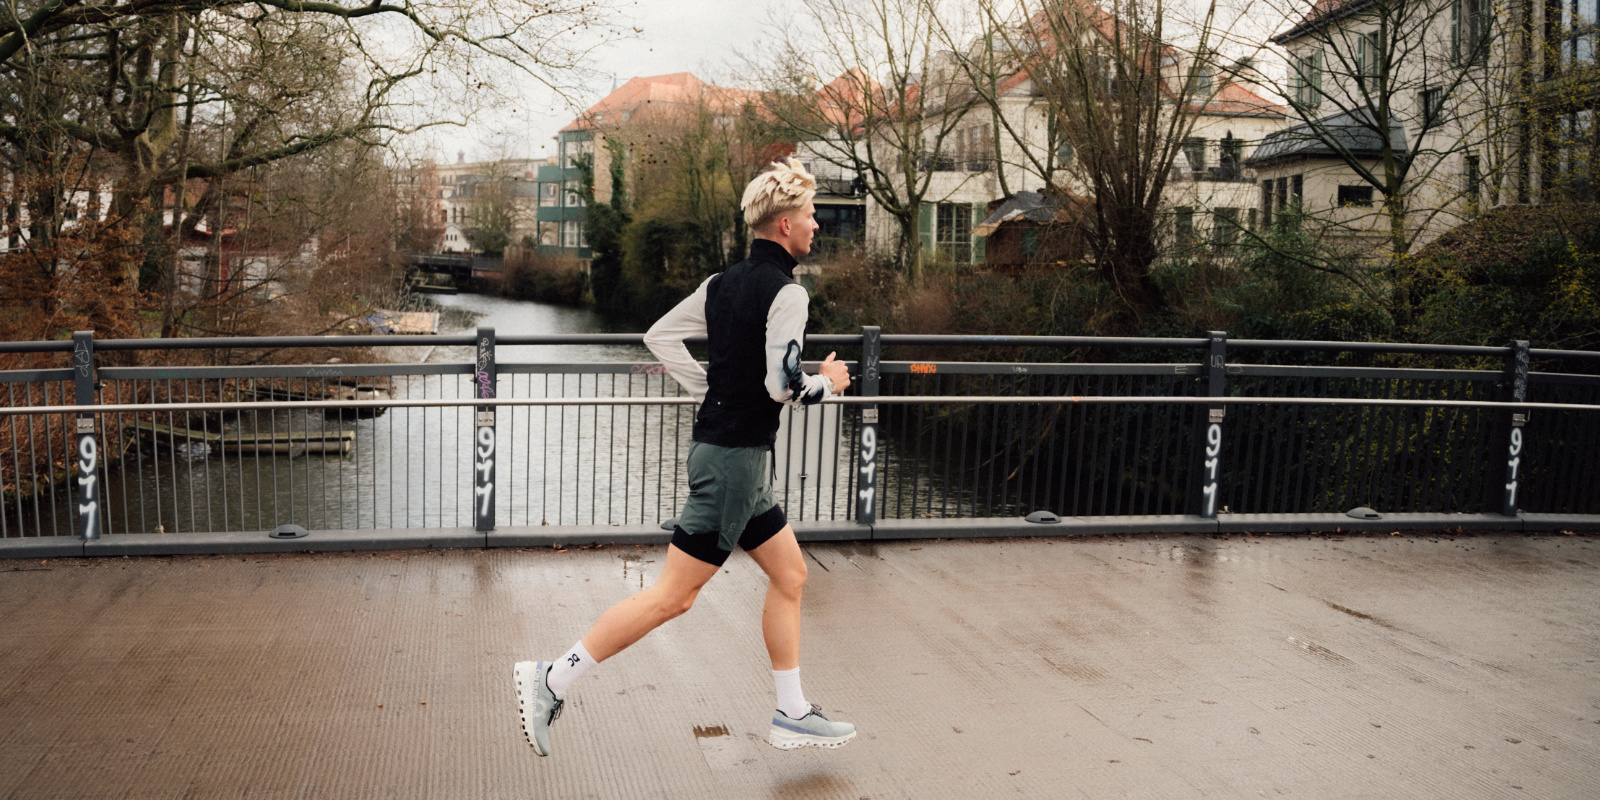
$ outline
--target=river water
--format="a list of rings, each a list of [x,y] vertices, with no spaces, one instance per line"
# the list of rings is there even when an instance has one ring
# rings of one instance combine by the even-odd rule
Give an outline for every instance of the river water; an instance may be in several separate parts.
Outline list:
[[[178,413],[156,420],[171,430],[141,439],[131,432],[132,419],[107,418],[104,448],[118,450],[118,434],[134,439],[122,462],[101,471],[105,493],[101,529],[110,533],[268,530],[288,522],[312,529],[360,528],[471,527],[484,491],[474,491],[475,450],[481,445],[471,407],[392,408],[370,419],[343,419],[318,412],[245,412],[210,433],[263,435],[284,443],[276,452],[241,452],[200,436],[201,420]],[[687,494],[682,465],[691,437],[693,405],[666,406],[560,406],[500,408],[493,438],[494,477],[491,502],[497,526],[651,524],[675,516]],[[621,345],[498,346],[498,397],[682,396],[644,347]],[[848,516],[853,425],[833,406],[785,413],[774,458],[774,487],[792,519],[842,519]],[[625,332],[635,324],[611,322],[592,311],[473,294],[437,297],[447,311],[441,333],[471,332],[477,326],[494,327],[497,336]],[[399,347],[382,351],[397,366],[389,388],[394,398],[473,398],[472,347]],[[69,533],[68,497],[6,509],[6,534]],[[350,441],[348,451],[323,453],[299,444],[343,435]],[[336,380],[340,365],[318,369]]]

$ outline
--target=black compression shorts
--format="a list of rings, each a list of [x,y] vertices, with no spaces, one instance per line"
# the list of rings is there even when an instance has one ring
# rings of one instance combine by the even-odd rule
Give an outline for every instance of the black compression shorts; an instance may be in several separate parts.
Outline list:
[[[721,567],[732,552],[719,548],[719,537],[715,532],[702,534],[689,534],[681,527],[675,527],[671,544],[700,561]],[[748,552],[762,546],[788,524],[781,505],[774,505],[770,510],[749,519],[737,543],[739,547]]]

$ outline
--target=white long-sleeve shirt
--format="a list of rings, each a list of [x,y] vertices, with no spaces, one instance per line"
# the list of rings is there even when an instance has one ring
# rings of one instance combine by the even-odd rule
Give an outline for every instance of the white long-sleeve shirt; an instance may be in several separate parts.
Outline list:
[[[776,402],[792,405],[817,403],[836,392],[833,381],[824,375],[807,374],[801,369],[800,354],[808,312],[809,297],[803,285],[791,284],[780,289],[766,314],[765,367],[764,384],[769,396]],[[708,388],[705,369],[692,357],[683,341],[707,333],[706,312],[708,278],[691,294],[651,326],[645,337],[645,345],[662,363],[673,378],[698,402],[704,401]]]

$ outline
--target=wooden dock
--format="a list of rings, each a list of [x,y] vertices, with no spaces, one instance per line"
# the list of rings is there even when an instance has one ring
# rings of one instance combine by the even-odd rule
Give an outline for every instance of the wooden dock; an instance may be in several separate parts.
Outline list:
[[[266,433],[237,433],[225,434],[168,426],[142,420],[128,427],[137,435],[148,436],[158,445],[166,446],[180,440],[187,442],[202,441],[212,447],[223,451],[265,453],[288,453],[294,455],[313,453],[348,453],[352,448],[355,436],[354,431],[287,431]]]

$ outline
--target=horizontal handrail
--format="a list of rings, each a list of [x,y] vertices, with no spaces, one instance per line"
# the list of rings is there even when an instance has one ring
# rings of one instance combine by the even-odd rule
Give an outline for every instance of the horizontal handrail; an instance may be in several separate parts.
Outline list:
[[[1600,405],[1552,403],[1433,399],[1199,396],[868,396],[832,397],[823,403],[839,405],[985,404],[1072,404],[1281,405],[1486,408],[1600,411]],[[246,411],[312,409],[379,409],[394,408],[556,406],[661,406],[697,404],[692,397],[564,397],[556,398],[432,398],[375,400],[262,401],[161,403],[0,407],[0,414],[27,415],[170,412],[183,411]]]
[[[96,339],[93,346],[98,350],[127,351],[349,347],[467,346],[477,342],[473,333],[406,336],[384,335],[262,336],[199,338]],[[981,346],[1070,348],[1091,347],[1113,347],[1203,349],[1210,340],[1202,338],[883,334],[880,342],[885,346]],[[1384,342],[1351,342],[1290,340],[1229,339],[1226,347],[1236,351],[1340,351],[1345,352],[1472,356],[1508,356],[1511,347]],[[581,334],[497,335],[497,345],[643,345],[645,333],[587,333]],[[0,353],[67,352],[73,348],[70,340],[24,342],[0,342]],[[1600,352],[1531,348],[1530,355],[1536,358],[1567,358],[1600,360]],[[809,344],[836,346],[860,345],[861,334],[817,334],[806,337]],[[688,338],[688,343],[705,343],[705,336]]]

